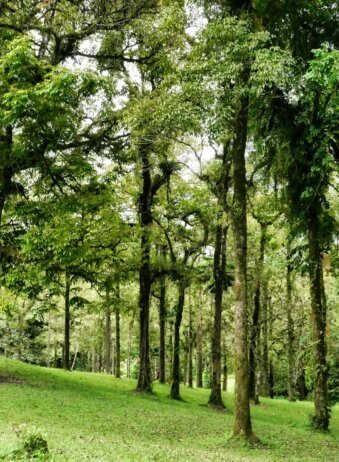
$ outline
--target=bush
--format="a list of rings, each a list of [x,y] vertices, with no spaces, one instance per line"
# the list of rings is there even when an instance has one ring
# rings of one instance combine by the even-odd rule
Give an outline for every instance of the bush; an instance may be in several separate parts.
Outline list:
[[[26,430],[21,433],[19,446],[21,451],[30,455],[38,453],[43,454],[48,454],[48,445],[46,440],[42,434],[36,430],[31,432]]]
[[[205,370],[203,373],[203,388],[206,389],[210,389],[210,374],[209,372]]]
[[[9,454],[0,457],[0,459],[16,461],[45,461],[50,460],[47,441],[46,439],[40,431],[34,428],[32,429],[28,429],[25,424],[14,427],[14,431],[15,431],[19,439],[19,446],[17,450],[15,450]]]

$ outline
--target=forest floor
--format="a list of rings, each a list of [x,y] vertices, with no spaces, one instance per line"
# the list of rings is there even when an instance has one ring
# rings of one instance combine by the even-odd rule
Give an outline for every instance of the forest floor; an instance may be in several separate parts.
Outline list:
[[[231,392],[223,395],[229,412],[218,412],[205,406],[209,394],[208,390],[182,388],[183,403],[169,400],[169,386],[156,384],[154,396],[137,395],[134,391],[135,381],[97,374],[74,372],[65,372],[61,370],[36,367],[0,357],[0,459],[8,461],[15,460],[34,460],[27,458],[19,459],[10,454],[18,447],[19,441],[15,430],[24,423],[29,430],[40,429],[46,437],[50,451],[50,461],[74,461],[187,462],[239,462],[255,461],[266,462],[284,461],[295,462],[299,461],[332,462],[339,461],[339,406],[332,411],[331,430],[328,434],[314,433],[308,428],[309,417],[313,409],[312,403],[306,402],[291,403],[278,399],[262,399],[260,405],[252,407],[253,427],[262,444],[254,449],[229,439],[232,427],[233,396]]]

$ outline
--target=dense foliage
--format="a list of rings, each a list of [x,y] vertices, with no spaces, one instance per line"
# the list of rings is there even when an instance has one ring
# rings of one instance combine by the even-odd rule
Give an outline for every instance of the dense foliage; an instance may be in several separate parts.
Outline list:
[[[221,389],[227,388],[227,375],[235,374],[235,412],[234,435],[253,440],[249,402],[259,403],[261,397],[285,396],[290,400],[315,400],[314,428],[328,430],[331,405],[338,400],[338,218],[338,115],[339,59],[336,23],[338,3],[325,0],[301,2],[279,1],[273,10],[269,1],[70,1],[4,1],[0,2],[0,344],[2,354],[31,363],[138,378],[137,391],[151,393],[154,380],[171,383],[171,398],[181,400],[180,383],[211,389],[209,404],[222,409]]]

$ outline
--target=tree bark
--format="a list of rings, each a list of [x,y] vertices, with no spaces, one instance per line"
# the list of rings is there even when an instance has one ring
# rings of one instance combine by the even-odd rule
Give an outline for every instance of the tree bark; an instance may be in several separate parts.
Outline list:
[[[111,374],[111,358],[112,342],[112,338],[111,315],[111,308],[110,289],[110,285],[107,281],[106,287],[105,308],[105,370],[107,374]]]
[[[288,240],[287,249],[287,261],[286,284],[286,295],[287,317],[287,326],[288,348],[287,347],[288,353],[288,401],[295,401],[294,390],[294,324],[292,316],[292,265],[290,260],[291,258],[290,240]]]
[[[203,342],[202,335],[202,317],[201,308],[202,298],[200,293],[199,307],[198,310],[197,339],[197,353],[196,376],[196,384],[197,388],[202,388],[203,386],[203,351],[202,340]]]
[[[228,374],[227,357],[226,348],[224,349],[223,362],[223,391],[227,391],[227,382]]]
[[[188,338],[189,342],[188,361],[188,385],[191,389],[193,386],[193,324],[192,307],[191,298],[190,296],[189,303],[189,327]]]
[[[12,180],[14,173],[13,169],[11,166],[11,157],[13,142],[13,129],[11,126],[7,126],[4,130],[4,134],[0,134],[0,227],[2,223],[2,217],[5,204],[6,200],[10,193],[12,188]]]
[[[151,167],[148,156],[148,146],[143,144],[140,148],[140,152],[142,164],[142,191],[139,201],[139,211],[141,230],[141,262],[139,270],[139,282],[140,286],[139,301],[140,342],[139,347],[140,356],[139,361],[139,373],[137,387],[137,391],[141,392],[152,393],[152,384],[150,360],[149,347],[149,319],[150,305],[151,283],[150,256],[151,249],[150,236],[150,229],[152,222],[151,210],[152,190],[152,184],[150,171]]]
[[[160,329],[159,336],[159,383],[165,383],[166,379],[166,284],[164,278],[160,282],[160,288],[159,311],[159,325]]]
[[[247,326],[247,224],[246,171],[245,154],[247,135],[247,127],[249,98],[244,94],[240,99],[235,121],[235,129],[232,150],[234,195],[232,213],[232,222],[235,250],[235,280],[234,284],[235,300],[235,339],[234,343],[235,349],[235,402],[233,436],[247,439],[252,437],[252,432],[249,401],[249,378]],[[247,82],[248,76],[244,76],[239,85]]]
[[[257,340],[259,325],[260,301],[260,289],[258,286],[255,291],[254,302],[254,306],[252,318],[251,333],[250,337],[249,356],[249,397],[253,400],[255,404],[259,404],[259,397],[256,383],[257,361]]]
[[[99,370],[99,366],[98,355],[95,347],[93,347],[92,354],[92,372],[97,373]]]
[[[47,367],[50,367],[51,363],[51,315],[49,310],[48,315],[48,322],[47,341]]]
[[[119,285],[117,288],[117,303],[115,307],[115,359],[115,377],[120,379],[121,375],[120,362],[121,362],[120,351],[121,351],[120,340],[120,294]]]
[[[127,367],[126,374],[129,379],[131,376],[131,356],[132,338],[133,328],[135,319],[136,311],[136,306],[133,310],[132,314],[132,318],[129,324],[128,331],[128,336],[127,355]]]
[[[65,370],[70,370],[70,289],[71,285],[69,273],[66,273],[65,280],[65,290],[64,299],[65,303],[64,320],[64,355],[63,366]]]
[[[221,394],[221,343],[222,321],[222,311],[223,289],[225,274],[225,259],[226,233],[224,233],[224,226],[222,222],[222,212],[218,222],[216,232],[214,259],[214,266],[213,270],[215,285],[214,310],[214,320],[212,342],[212,366],[211,389],[211,393],[209,399],[208,404],[219,408],[225,408]]]
[[[178,301],[175,321],[174,326],[174,338],[173,359],[172,382],[170,395],[172,399],[181,400],[180,393],[180,329],[182,318],[185,299],[186,282],[180,279],[178,287]]]
[[[313,424],[316,429],[327,430],[329,425],[328,397],[327,380],[327,376],[328,372],[326,358],[327,351],[326,340],[326,314],[322,286],[322,276],[320,246],[319,219],[316,211],[311,211],[308,223],[309,266],[310,290],[311,299],[312,319],[314,351],[314,396],[315,414],[313,418]]]
[[[263,287],[262,308],[261,313],[262,335],[262,348],[261,371],[261,394],[266,397],[270,397],[270,368],[269,359],[268,336],[269,332],[268,325],[269,322],[268,317],[268,302],[267,297],[266,282]]]
[[[266,235],[267,226],[264,222],[260,222],[261,233],[260,238],[260,249],[257,270],[256,285],[254,297],[254,307],[252,316],[252,320],[249,353],[249,395],[256,405],[259,403],[259,397],[257,387],[257,374],[258,338],[260,326],[259,324],[261,303],[261,286],[263,274],[263,268],[265,256]]]

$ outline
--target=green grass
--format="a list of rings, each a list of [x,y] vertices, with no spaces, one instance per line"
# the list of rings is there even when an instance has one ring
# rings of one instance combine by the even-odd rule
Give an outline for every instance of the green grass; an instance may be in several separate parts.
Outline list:
[[[118,379],[105,375],[75,372],[69,373],[59,370],[36,367],[0,357],[0,377],[8,376],[17,378],[17,383],[0,383],[0,454],[7,454],[18,446],[18,439],[13,429],[24,422],[29,427],[37,427],[46,434],[53,461],[104,461],[209,462],[285,461],[294,462],[300,461],[329,462],[339,461],[339,407],[333,410],[329,434],[314,433],[308,429],[308,417],[313,411],[312,403],[302,402],[290,403],[286,401],[263,399],[261,405],[252,407],[253,430],[263,443],[262,447],[254,448],[229,440],[233,418],[232,414],[233,398],[231,392],[224,395],[229,413],[218,412],[205,406],[209,392],[205,390],[182,388],[182,395],[186,402],[174,402],[168,398],[169,386],[156,384],[154,396],[135,395],[134,390],[135,384],[134,380]]]

